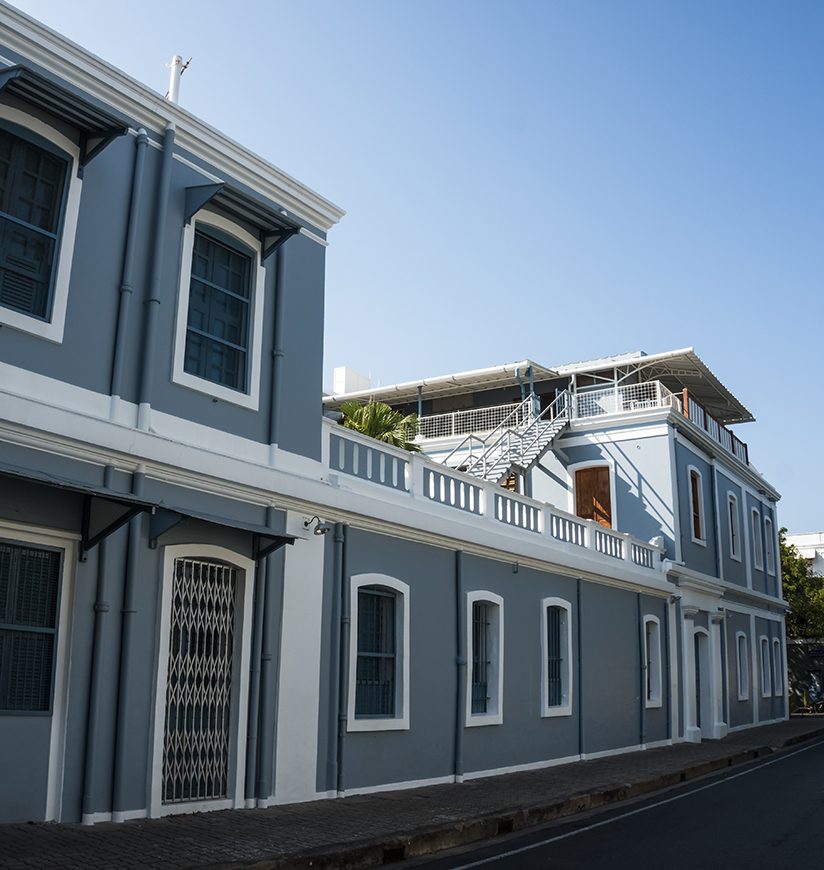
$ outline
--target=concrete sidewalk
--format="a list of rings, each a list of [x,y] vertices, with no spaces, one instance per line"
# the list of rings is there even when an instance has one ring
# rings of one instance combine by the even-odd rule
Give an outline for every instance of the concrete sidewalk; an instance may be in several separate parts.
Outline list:
[[[656,790],[820,736],[824,736],[824,716],[810,716],[736,733],[723,740],[655,749],[462,783],[254,810],[227,811],[85,827],[79,825],[21,824],[0,826],[0,869],[60,868],[136,870],[140,868],[351,868],[375,866],[491,837]]]

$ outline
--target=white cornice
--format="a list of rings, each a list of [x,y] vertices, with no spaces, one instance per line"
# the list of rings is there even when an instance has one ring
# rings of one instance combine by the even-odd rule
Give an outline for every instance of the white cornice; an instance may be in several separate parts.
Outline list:
[[[177,127],[177,145],[288,209],[295,215],[324,231],[328,230],[344,216],[344,211],[312,190],[176,104],[171,103],[141,83],[39,22],[0,0],[0,42],[57,76],[111,106],[149,129],[161,132],[171,122]]]

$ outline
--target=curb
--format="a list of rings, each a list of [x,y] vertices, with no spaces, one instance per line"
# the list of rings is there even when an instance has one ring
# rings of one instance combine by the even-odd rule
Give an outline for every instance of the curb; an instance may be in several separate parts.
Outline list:
[[[786,748],[824,736],[824,726],[815,731],[793,736],[772,747],[767,745],[742,751],[637,782],[612,786],[588,793],[579,794],[551,803],[506,810],[483,817],[429,829],[418,829],[406,835],[392,839],[368,840],[336,847],[326,847],[297,856],[290,856],[244,864],[230,864],[223,867],[250,870],[355,870],[385,865],[493,838],[674,786],[720,770],[749,762]]]

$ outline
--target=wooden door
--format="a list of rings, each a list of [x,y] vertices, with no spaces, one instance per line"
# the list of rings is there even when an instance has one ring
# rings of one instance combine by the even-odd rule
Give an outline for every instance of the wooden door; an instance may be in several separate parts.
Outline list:
[[[606,466],[595,467],[578,470],[575,476],[576,514],[581,518],[594,520],[607,528],[612,528],[612,513],[610,483],[610,469]]]

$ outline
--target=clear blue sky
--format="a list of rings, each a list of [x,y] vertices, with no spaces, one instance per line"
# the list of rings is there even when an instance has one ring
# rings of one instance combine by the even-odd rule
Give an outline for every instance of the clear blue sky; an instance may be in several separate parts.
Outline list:
[[[758,419],[737,429],[755,463],[784,495],[779,519],[796,532],[824,528],[822,340],[824,323],[824,4],[818,0],[755,0],[496,2],[459,0],[266,2],[259,0],[114,3],[109,0],[18,0],[15,4],[152,87],[166,91],[168,59],[176,52],[194,61],[182,80],[181,103],[347,210],[328,248],[325,372],[346,363],[384,384],[531,357],[547,365],[638,349],[652,352],[692,345]]]

